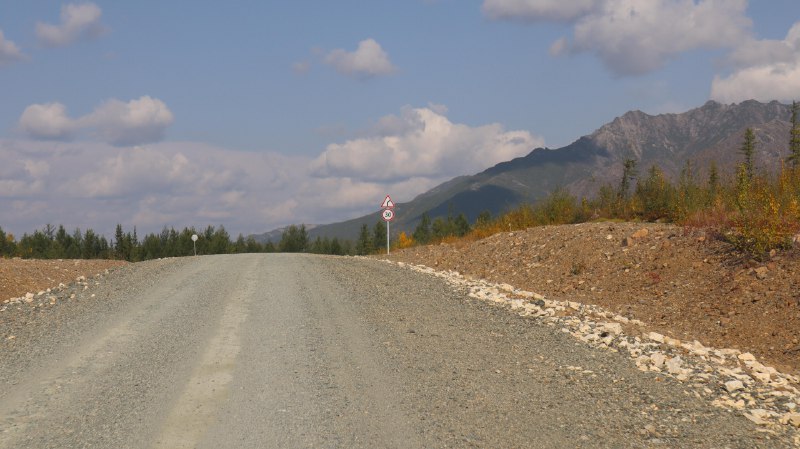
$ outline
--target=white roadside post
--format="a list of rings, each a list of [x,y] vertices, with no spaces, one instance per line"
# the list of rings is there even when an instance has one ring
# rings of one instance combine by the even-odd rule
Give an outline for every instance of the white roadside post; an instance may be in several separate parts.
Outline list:
[[[194,254],[196,257],[196,242],[198,239],[198,235],[194,234],[191,237],[192,241],[193,241]]]
[[[394,204],[389,195],[387,195],[381,206],[383,210],[382,209],[381,215],[383,219],[386,223],[387,229],[386,233],[387,237],[387,255],[391,254],[390,253],[390,221],[392,221],[394,217],[394,211],[393,213]]]

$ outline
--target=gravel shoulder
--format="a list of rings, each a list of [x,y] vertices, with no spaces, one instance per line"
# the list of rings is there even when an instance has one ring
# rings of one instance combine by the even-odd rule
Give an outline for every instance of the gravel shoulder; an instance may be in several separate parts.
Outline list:
[[[0,447],[629,447],[792,447],[791,435],[766,432],[739,414],[712,405],[669,376],[639,371],[627,356],[590,347],[559,330],[473,297],[439,278],[370,259],[274,254],[200,257],[135,263],[74,289],[52,305],[21,304],[0,313],[0,334],[16,336],[1,342],[0,384],[11,386],[0,391]]]

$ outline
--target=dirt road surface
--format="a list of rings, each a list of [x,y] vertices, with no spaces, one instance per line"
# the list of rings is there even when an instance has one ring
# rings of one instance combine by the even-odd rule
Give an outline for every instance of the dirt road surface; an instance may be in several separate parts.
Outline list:
[[[0,442],[1,448],[258,448],[575,447],[728,447],[733,448],[792,447],[783,437],[760,432],[749,420],[688,394],[678,381],[639,371],[627,356],[591,349],[555,328],[538,325],[501,307],[474,300],[437,279],[373,260],[303,255],[273,254],[199,257],[153,261],[121,267],[94,286],[41,308],[24,304],[4,311],[0,318]]]

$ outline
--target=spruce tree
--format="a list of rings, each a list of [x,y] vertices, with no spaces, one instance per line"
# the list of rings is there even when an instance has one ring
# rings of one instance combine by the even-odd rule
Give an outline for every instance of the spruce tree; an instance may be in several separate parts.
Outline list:
[[[377,249],[381,248],[385,246],[387,241],[386,230],[387,226],[386,223],[379,219],[374,226],[373,231],[373,248]]]
[[[800,105],[794,100],[792,104],[791,115],[790,148],[790,154],[787,160],[791,163],[792,167],[796,169],[800,167],[800,117],[797,116],[800,114]]]
[[[358,240],[356,246],[356,253],[359,255],[365,255],[369,254],[373,252],[372,238],[370,234],[368,224],[362,224],[360,231]]]
[[[420,244],[425,244],[429,242],[431,238],[431,221],[429,216],[427,212],[422,214],[420,223],[418,224],[413,233],[414,240]]]
[[[745,132],[743,143],[740,151],[744,156],[743,166],[745,173],[744,173],[748,180],[752,180],[754,175],[754,164],[755,142],[755,135],[752,128],[747,128]]]

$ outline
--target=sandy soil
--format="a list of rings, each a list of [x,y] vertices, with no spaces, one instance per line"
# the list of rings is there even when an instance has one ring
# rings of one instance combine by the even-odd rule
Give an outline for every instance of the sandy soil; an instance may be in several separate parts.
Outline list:
[[[68,284],[80,276],[90,277],[103,272],[107,269],[112,269],[126,264],[129,262],[109,260],[66,260],[62,259],[54,260],[19,259],[6,259],[0,258],[0,303],[11,298],[21,297],[30,292],[35,294],[40,291],[55,287],[61,283]]]
[[[729,245],[704,231],[660,224],[615,223],[588,223],[576,225],[540,227],[518,232],[500,234],[481,240],[411,248],[393,253],[389,259],[426,265],[441,270],[455,270],[467,276],[511,285],[556,299],[595,304],[628,317],[644,321],[652,329],[680,339],[698,340],[704,344],[720,348],[729,347],[751,352],[784,372],[800,374],[800,253],[798,249],[773,254],[769,261],[761,263],[745,259],[734,253]]]

